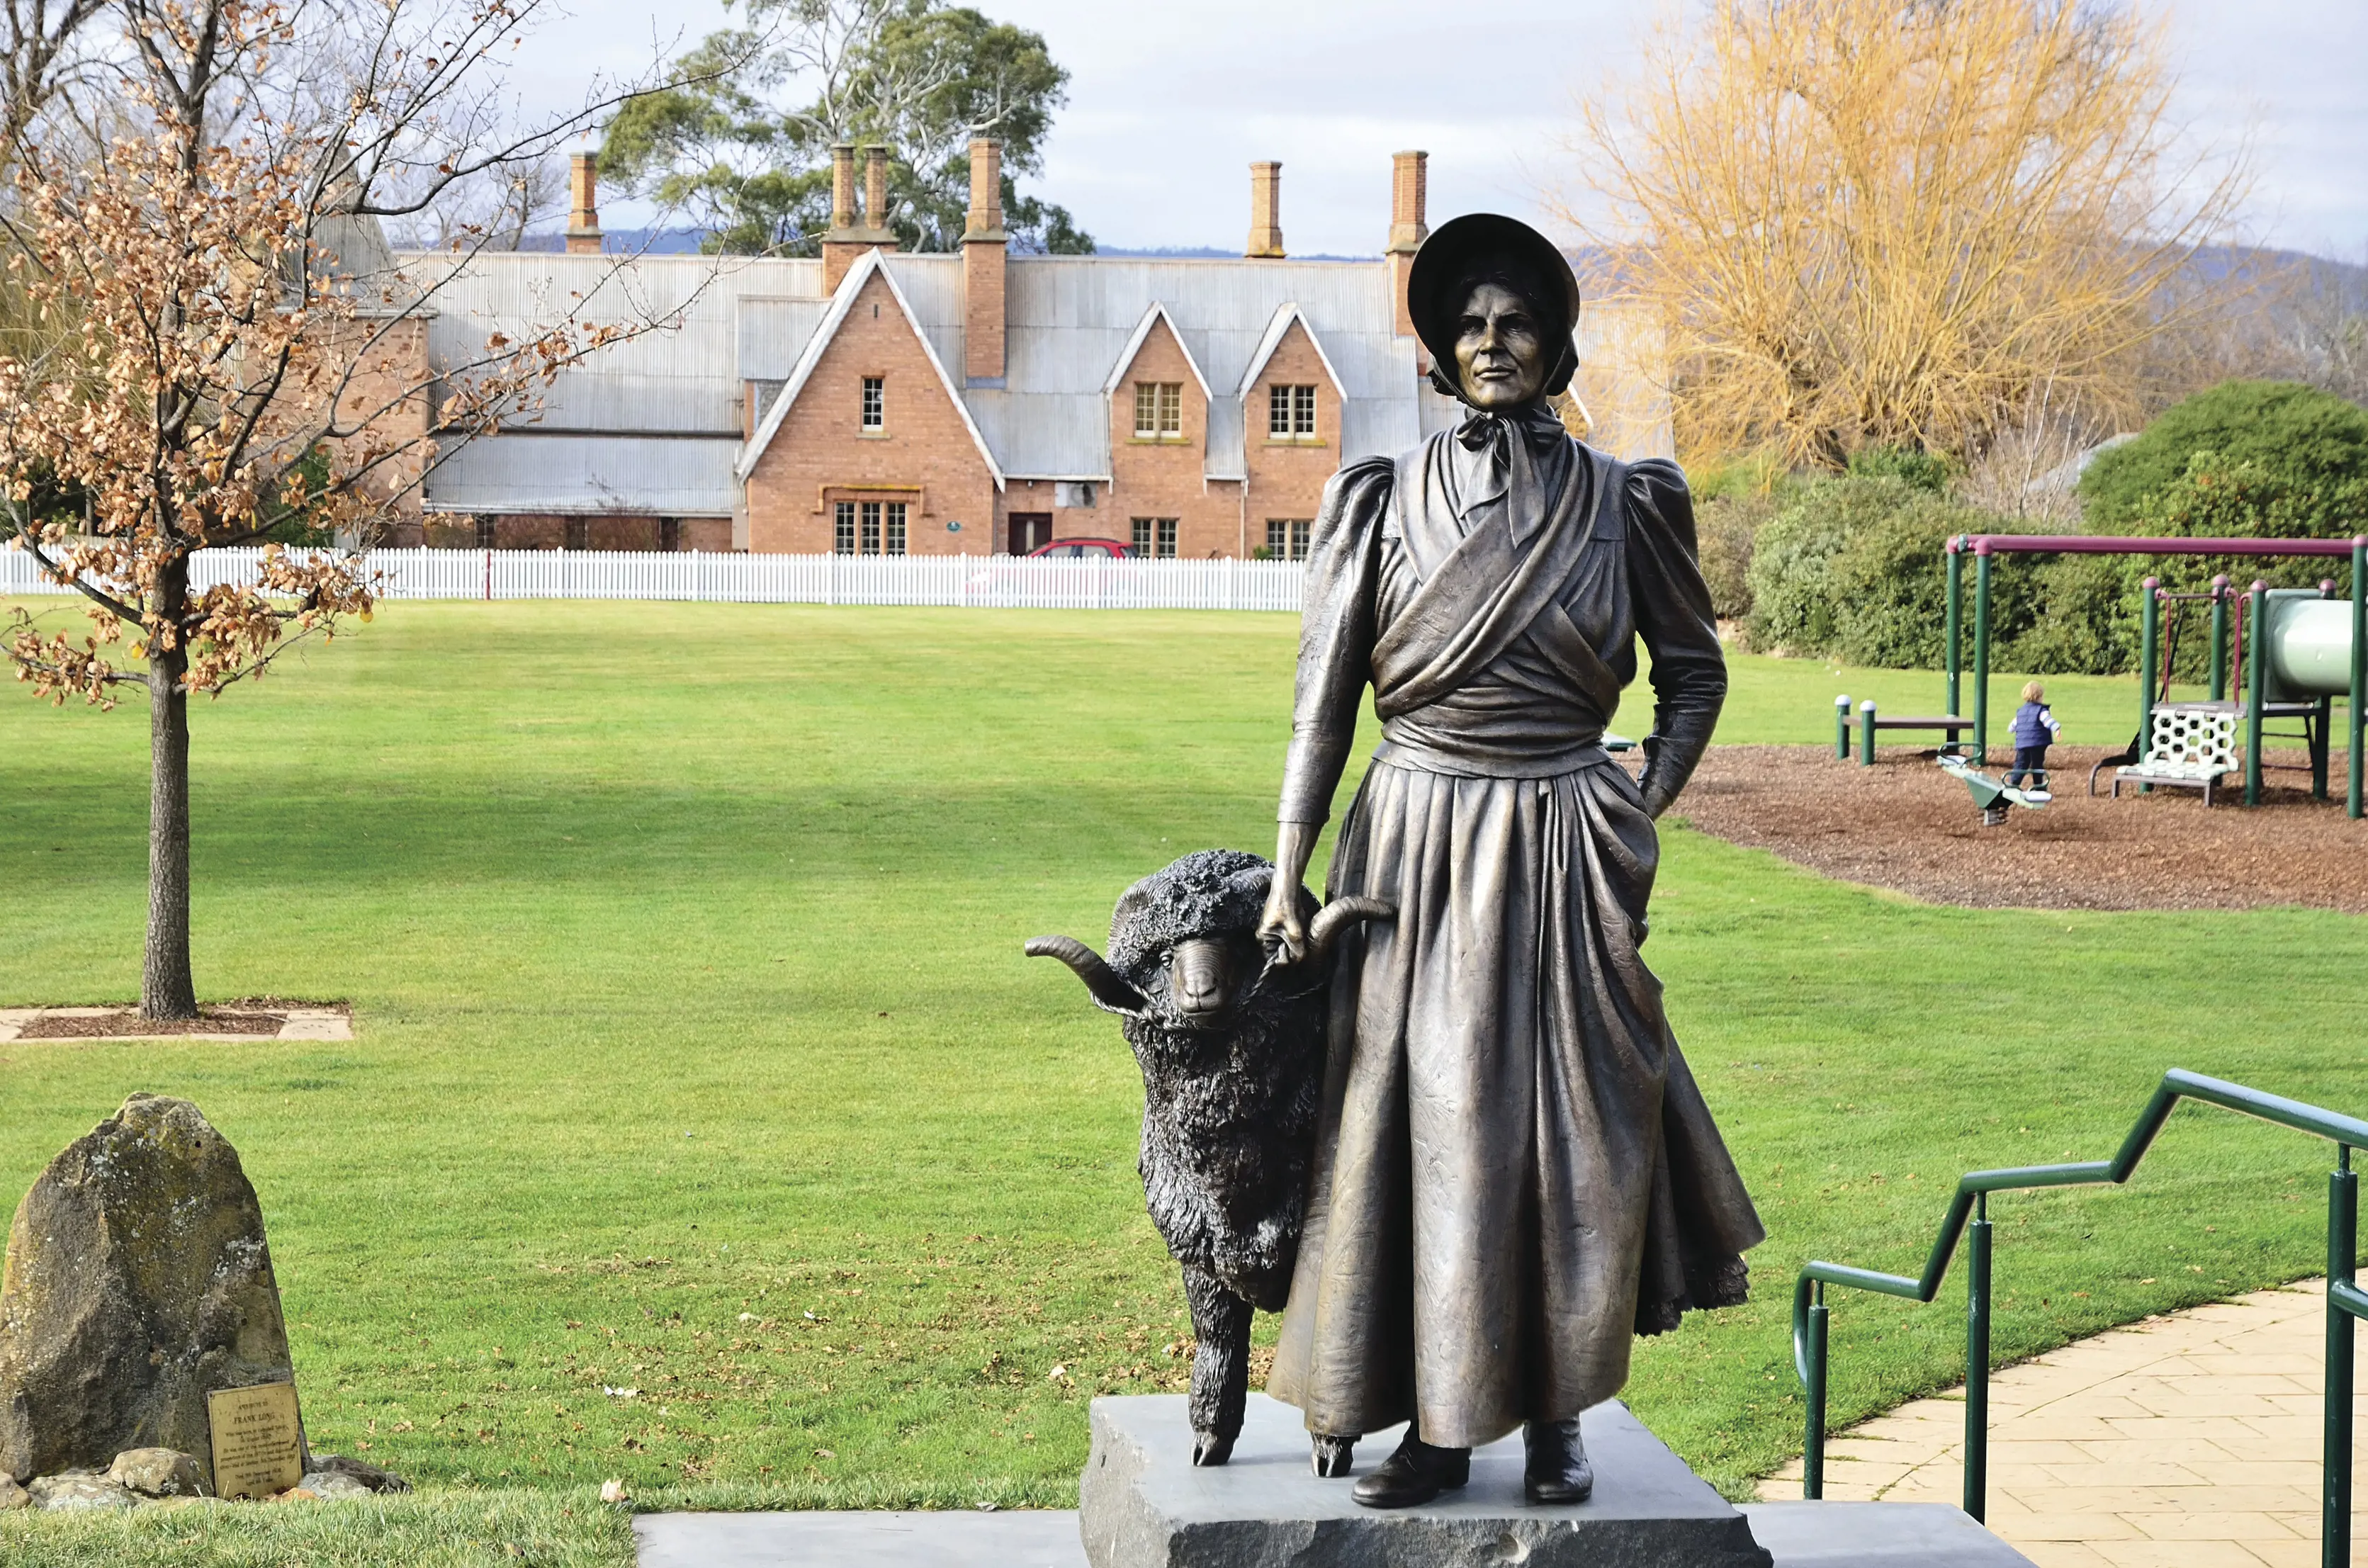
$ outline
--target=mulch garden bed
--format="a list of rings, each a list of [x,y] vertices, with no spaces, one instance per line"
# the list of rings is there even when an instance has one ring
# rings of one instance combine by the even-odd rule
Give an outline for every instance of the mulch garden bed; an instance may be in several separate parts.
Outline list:
[[[2344,758],[2337,749],[2328,802],[2310,799],[2307,772],[2267,771],[2263,804],[2246,809],[2240,782],[2220,792],[2207,812],[2198,791],[2181,789],[2111,798],[2109,769],[2094,800],[2085,794],[2089,769],[2112,748],[2056,747],[2050,752],[2053,802],[2042,811],[2012,809],[2005,824],[1985,827],[1964,785],[1935,767],[1930,753],[1884,747],[1872,769],[1839,760],[1828,747],[1713,746],[1676,808],[1696,828],[1736,843],[1763,848],[1829,877],[1887,888],[1930,902],[1975,907],[2183,910],[2300,905],[2368,914],[2368,824],[2344,816]],[[2270,754],[2271,765],[2305,761],[2299,751]]]
[[[302,1002],[278,997],[256,997],[200,1007],[197,1019],[162,1022],[145,1017],[134,1007],[82,1007],[45,1009],[19,1026],[15,1038],[20,1040],[131,1039],[183,1036],[279,1037],[292,1013],[349,1017],[349,1008],[342,1003]]]
[[[21,1029],[20,1040],[122,1038],[170,1033],[276,1037],[285,1023],[284,1015],[233,1011],[220,1008],[201,1008],[199,1018],[162,1024],[144,1017],[134,1009],[98,1013],[46,1013]]]

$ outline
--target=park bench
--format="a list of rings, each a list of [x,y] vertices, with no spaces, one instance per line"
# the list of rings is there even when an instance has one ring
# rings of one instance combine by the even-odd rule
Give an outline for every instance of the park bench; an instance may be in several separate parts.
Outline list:
[[[1880,716],[1871,699],[1861,704],[1857,712],[1852,713],[1847,695],[1837,699],[1836,756],[1847,759],[1850,751],[1850,734],[1853,724],[1859,727],[1861,764],[1873,766],[1874,735],[1884,731],[1929,731],[1944,733],[1949,749],[1959,747],[1963,733],[1974,728],[1972,721],[1956,715]]]

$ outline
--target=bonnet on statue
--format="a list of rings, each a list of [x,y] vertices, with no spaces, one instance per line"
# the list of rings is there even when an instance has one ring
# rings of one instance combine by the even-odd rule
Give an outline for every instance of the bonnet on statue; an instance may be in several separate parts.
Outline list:
[[[1577,369],[1575,337],[1582,305],[1578,284],[1565,256],[1544,234],[1520,221],[1496,213],[1474,213],[1452,219],[1434,231],[1420,247],[1408,272],[1407,306],[1415,332],[1432,359],[1431,382],[1441,393],[1468,403],[1454,373],[1458,319],[1473,288],[1495,282],[1520,296],[1540,316],[1547,342],[1561,344],[1561,351],[1542,389],[1549,397],[1565,391]]]

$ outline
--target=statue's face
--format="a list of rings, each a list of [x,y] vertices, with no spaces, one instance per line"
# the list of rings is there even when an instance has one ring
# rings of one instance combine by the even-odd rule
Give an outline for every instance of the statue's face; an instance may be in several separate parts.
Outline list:
[[[1481,410],[1500,411],[1524,403],[1539,397],[1551,369],[1543,330],[1527,302],[1518,294],[1494,282],[1475,286],[1459,316],[1454,353],[1459,381],[1467,400]]]

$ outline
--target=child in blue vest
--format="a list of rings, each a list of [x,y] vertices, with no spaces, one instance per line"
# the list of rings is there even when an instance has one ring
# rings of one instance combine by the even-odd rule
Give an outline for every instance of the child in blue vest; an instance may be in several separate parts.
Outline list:
[[[2028,787],[2044,789],[2047,786],[2045,752],[2050,744],[2060,737],[2062,726],[2044,702],[2044,686],[2034,679],[2022,688],[2022,701],[2013,718],[2011,734],[2015,749],[2013,765],[2003,779],[2008,788],[2015,787],[2019,778],[2028,781]]]

